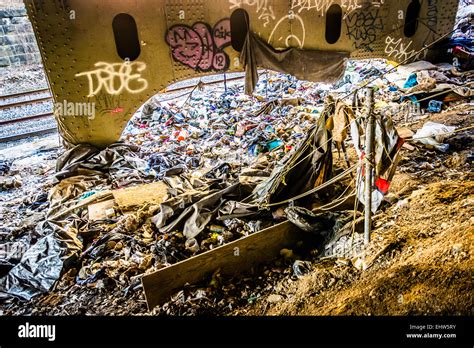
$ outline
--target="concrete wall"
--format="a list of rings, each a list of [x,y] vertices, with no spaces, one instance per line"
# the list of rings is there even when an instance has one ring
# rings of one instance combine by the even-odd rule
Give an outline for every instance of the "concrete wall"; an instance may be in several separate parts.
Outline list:
[[[19,66],[27,64],[37,63],[41,62],[40,54],[33,31],[32,26],[27,16],[25,8],[22,0],[0,0],[0,67],[5,66]]]

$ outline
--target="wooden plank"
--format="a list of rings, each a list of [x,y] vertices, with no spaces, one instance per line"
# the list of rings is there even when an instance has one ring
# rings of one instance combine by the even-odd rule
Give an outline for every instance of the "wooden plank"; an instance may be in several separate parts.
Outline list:
[[[162,182],[154,182],[156,183],[147,184],[113,191],[113,195],[116,202],[119,207],[124,208],[129,208],[135,206],[141,206],[146,203],[160,204],[166,199],[167,195],[167,185]]]
[[[149,310],[169,300],[170,296],[187,284],[195,284],[206,279],[219,269],[223,276],[235,275],[249,270],[256,265],[268,262],[278,257],[280,250],[284,248],[290,248],[300,241],[309,236],[287,221],[248,236],[180,262],[142,277],[142,282]]]

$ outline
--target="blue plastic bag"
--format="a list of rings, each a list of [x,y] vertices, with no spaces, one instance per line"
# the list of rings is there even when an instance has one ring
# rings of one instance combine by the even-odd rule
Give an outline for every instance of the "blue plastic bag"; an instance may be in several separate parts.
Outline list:
[[[442,108],[443,102],[434,100],[431,100],[428,105],[428,112],[435,113],[440,113]]]
[[[414,73],[410,75],[404,85],[404,88],[410,88],[415,86],[418,85],[417,77],[418,76]]]

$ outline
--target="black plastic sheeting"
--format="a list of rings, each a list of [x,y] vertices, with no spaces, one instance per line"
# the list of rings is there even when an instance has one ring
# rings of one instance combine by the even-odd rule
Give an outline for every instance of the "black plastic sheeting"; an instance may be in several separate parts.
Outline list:
[[[245,92],[251,96],[258,82],[258,67],[286,73],[294,76],[301,80],[305,80],[319,82],[333,83],[342,78],[346,67],[346,62],[350,55],[349,52],[332,52],[316,50],[306,50],[294,48],[290,48],[281,51],[276,50],[254,33],[249,30],[240,57],[246,70],[245,83]]]
[[[147,163],[137,155],[138,147],[118,143],[102,151],[87,145],[79,145],[66,152],[58,161],[56,178],[62,181],[52,189],[49,196],[50,202],[50,208],[47,215],[47,220],[41,223],[37,228],[43,236],[22,255],[21,261],[10,270],[7,275],[0,279],[0,297],[13,296],[26,300],[30,299],[42,293],[50,291],[70,262],[74,262],[82,251],[83,246],[76,233],[74,217],[70,213],[67,219],[60,214],[75,204],[80,196],[91,189],[95,189],[101,186],[107,187],[112,181],[116,184],[125,180],[130,183],[134,178],[147,177],[151,175],[147,169]]]

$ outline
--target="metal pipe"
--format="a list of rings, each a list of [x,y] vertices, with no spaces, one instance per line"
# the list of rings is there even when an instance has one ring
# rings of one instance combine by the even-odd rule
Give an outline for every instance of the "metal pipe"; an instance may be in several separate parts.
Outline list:
[[[364,241],[365,245],[369,244],[372,225],[372,192],[373,170],[372,164],[374,159],[374,132],[375,118],[373,112],[373,106],[374,90],[370,87],[367,92],[366,104],[368,111],[366,119],[366,128],[365,151],[365,209],[364,232]]]

